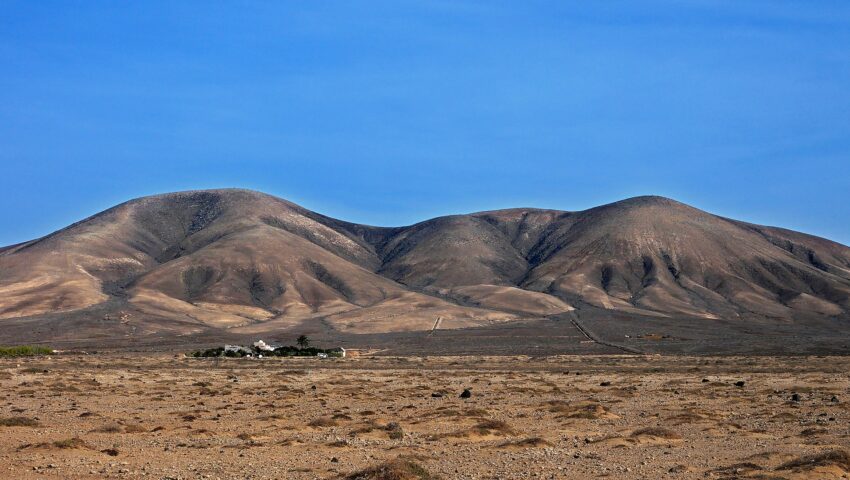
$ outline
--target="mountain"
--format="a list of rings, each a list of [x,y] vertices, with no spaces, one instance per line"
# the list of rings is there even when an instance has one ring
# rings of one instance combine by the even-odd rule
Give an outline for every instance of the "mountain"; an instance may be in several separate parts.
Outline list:
[[[828,240],[778,228],[759,226],[716,216],[663,197],[638,197],[578,212],[532,209],[512,209],[436,218],[407,227],[387,228],[360,225],[329,218],[273,196],[247,190],[210,190],[166,194],[131,200],[37,240],[0,249],[0,325],[42,329],[43,335],[61,338],[197,334],[211,329],[254,334],[285,330],[313,324],[338,332],[375,333],[459,328],[501,324],[588,309],[653,318],[679,318],[746,322],[752,318],[791,322],[850,318],[850,248]],[[71,322],[80,328],[61,328]]]

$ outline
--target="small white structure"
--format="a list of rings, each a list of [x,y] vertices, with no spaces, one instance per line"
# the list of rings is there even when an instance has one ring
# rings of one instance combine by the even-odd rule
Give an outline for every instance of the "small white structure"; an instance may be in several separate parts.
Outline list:
[[[326,353],[318,353],[317,356],[319,358],[328,358],[328,354]]]
[[[253,346],[256,348],[261,351],[272,351],[275,349],[273,346],[266,344],[263,340],[259,340],[255,342],[254,341]]]
[[[243,353],[247,355],[253,354],[253,352],[249,349],[239,345],[224,345],[224,352]]]

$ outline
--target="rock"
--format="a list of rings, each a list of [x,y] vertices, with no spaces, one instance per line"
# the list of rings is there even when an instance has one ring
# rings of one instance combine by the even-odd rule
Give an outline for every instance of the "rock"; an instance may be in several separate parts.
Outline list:
[[[829,400],[833,403],[839,403],[839,400],[837,396],[832,396],[831,400]]]
[[[743,381],[736,381],[734,385],[738,387],[743,387],[745,384],[745,382]]]
[[[443,394],[439,392],[433,392],[431,395],[432,398],[442,398],[443,396]]]
[[[701,383],[708,383],[709,381],[709,379],[705,378],[704,377],[701,381],[703,382]]]
[[[600,383],[600,386],[605,387],[612,385],[610,381],[604,381]]]
[[[339,461],[337,457],[332,457],[330,461],[332,463],[338,463]]]
[[[460,394],[460,398],[470,398],[471,396],[471,390],[468,388],[467,388],[463,390],[464,391]]]
[[[797,393],[793,393],[790,398],[790,401],[795,402],[800,402],[801,398],[799,394]]]

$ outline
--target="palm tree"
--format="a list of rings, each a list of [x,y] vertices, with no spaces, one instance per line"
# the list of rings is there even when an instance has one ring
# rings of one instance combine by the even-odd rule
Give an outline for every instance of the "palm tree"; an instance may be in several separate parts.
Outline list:
[[[310,342],[310,341],[307,336],[303,335],[300,335],[297,339],[297,341],[296,341],[299,346],[303,348],[307,348],[309,346]]]

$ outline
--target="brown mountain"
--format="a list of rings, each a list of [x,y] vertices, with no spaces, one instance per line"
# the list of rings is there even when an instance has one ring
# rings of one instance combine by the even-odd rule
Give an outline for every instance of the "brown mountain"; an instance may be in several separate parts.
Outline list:
[[[579,308],[650,318],[685,317],[707,321],[761,318],[792,322],[850,317],[850,248],[828,240],[777,228],[759,226],[719,217],[662,197],[638,197],[580,212],[527,209],[513,209],[437,218],[403,228],[379,228],[331,219],[270,195],[244,190],[214,190],[166,194],[129,201],[40,239],[0,249],[0,324],[47,329],[41,335],[65,338],[158,334],[187,335],[212,329],[255,334],[317,324],[338,332],[371,333],[457,328],[498,324],[559,314]],[[63,319],[76,319],[78,328],[61,328]]]

